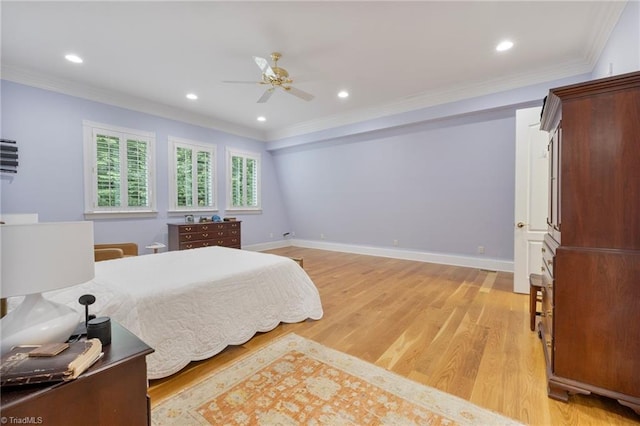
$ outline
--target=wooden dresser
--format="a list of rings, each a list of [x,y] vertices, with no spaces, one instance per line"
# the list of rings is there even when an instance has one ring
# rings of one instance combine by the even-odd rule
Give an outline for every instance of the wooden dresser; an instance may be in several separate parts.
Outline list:
[[[221,246],[233,248],[241,248],[241,221],[230,221],[226,222],[214,222],[191,224],[180,224],[168,223],[168,232],[169,250],[183,250],[187,249],[211,246]]]
[[[547,365],[548,393],[551,398],[566,401],[571,393],[595,393],[616,399],[640,414],[640,71],[550,90],[542,114],[541,129],[549,132],[550,180],[548,230],[542,249],[542,312],[538,326]]]

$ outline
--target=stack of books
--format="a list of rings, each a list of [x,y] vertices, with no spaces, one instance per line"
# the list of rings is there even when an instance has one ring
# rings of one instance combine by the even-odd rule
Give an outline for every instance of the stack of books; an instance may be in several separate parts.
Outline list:
[[[102,355],[102,345],[99,339],[90,339],[71,343],[59,343],[43,345],[28,345],[15,347],[1,358],[0,365],[0,386],[4,387],[29,384],[67,381],[75,379],[97,361]]]

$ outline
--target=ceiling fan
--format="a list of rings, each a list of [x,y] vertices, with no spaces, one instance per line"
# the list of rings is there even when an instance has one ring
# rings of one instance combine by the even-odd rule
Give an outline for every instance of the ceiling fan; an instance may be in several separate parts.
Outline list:
[[[282,57],[281,53],[273,52],[271,58],[274,66],[270,66],[267,60],[263,58],[254,56],[254,60],[262,72],[262,78],[259,82],[251,81],[223,81],[227,83],[260,84],[269,86],[256,103],[265,103],[271,96],[275,89],[279,87],[286,92],[306,101],[312,100],[314,96],[292,86],[293,80],[289,77],[289,73],[285,69],[278,66],[278,60]]]

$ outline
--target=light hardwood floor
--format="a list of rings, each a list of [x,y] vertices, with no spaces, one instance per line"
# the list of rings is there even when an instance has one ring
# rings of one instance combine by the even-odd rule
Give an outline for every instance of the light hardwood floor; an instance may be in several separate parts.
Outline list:
[[[200,380],[212,372],[282,335],[291,332],[370,362],[416,381],[455,395],[524,423],[538,425],[640,425],[640,416],[615,401],[595,396],[571,396],[569,404],[547,399],[546,390],[544,356],[537,334],[529,330],[528,296],[512,293],[513,274],[507,273],[293,247],[270,251],[281,255],[304,258],[304,267],[319,289],[325,315],[320,321],[307,321],[295,324],[282,324],[272,331],[259,334],[244,345],[230,347],[209,360],[192,363],[180,372],[168,378],[152,381],[149,390],[152,407],[163,399]]]

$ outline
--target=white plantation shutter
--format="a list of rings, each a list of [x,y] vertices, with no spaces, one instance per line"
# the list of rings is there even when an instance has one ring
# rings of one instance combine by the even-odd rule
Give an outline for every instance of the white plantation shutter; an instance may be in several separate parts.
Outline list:
[[[258,207],[258,178],[258,167],[257,160],[250,158],[245,158],[247,174],[246,172],[247,192],[246,205],[252,207]]]
[[[238,156],[232,156],[232,207],[241,207],[245,205],[244,199],[244,192],[245,188],[244,181],[244,162],[242,157]]]
[[[214,205],[213,202],[213,156],[212,152],[200,151],[197,154],[197,181],[198,207],[210,207]]]
[[[177,203],[177,206],[182,207],[186,207],[193,206],[193,162],[192,158],[193,150],[191,149],[177,146],[176,149],[176,160],[175,164],[176,170]]]
[[[96,164],[95,168],[97,192],[96,206],[100,207],[119,207],[121,204],[121,180],[120,157],[120,138],[116,135],[110,135],[105,132],[94,131],[94,137],[96,145]]]
[[[155,140],[155,135],[147,132],[120,128],[84,121],[85,143],[85,213],[89,215],[153,212],[155,208],[155,200],[153,192],[154,174],[154,160],[153,156]]]
[[[255,153],[243,152],[227,149],[227,164],[228,172],[227,177],[228,195],[228,210],[251,210],[255,211],[260,210],[260,153]]]
[[[127,168],[128,207],[149,207],[149,180],[148,141],[144,140],[127,138],[127,154],[126,156]]]
[[[170,211],[211,211],[216,210],[215,183],[215,153],[216,149],[215,145],[181,139],[169,136],[170,160],[173,165],[170,183],[170,196],[171,202]]]

